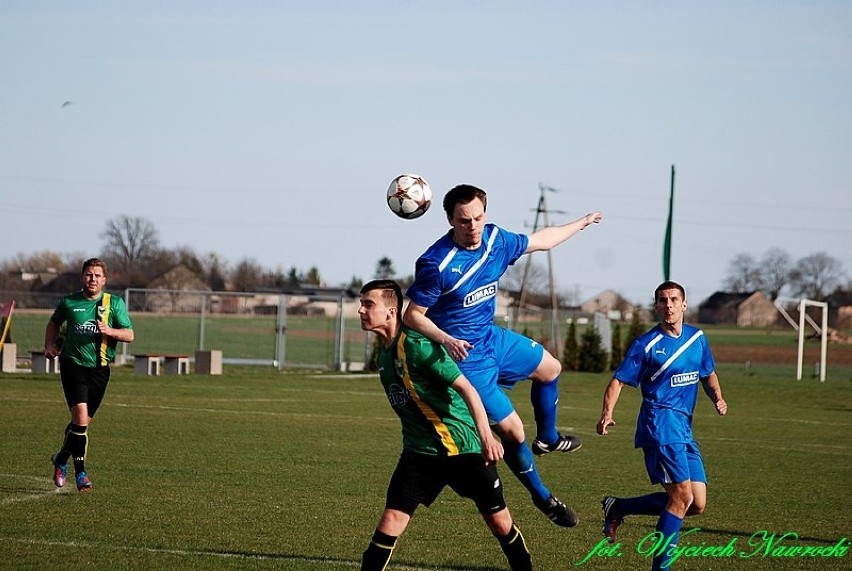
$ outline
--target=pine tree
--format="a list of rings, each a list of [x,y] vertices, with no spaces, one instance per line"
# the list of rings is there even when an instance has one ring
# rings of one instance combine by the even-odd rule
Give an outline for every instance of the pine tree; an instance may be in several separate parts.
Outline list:
[[[590,324],[583,333],[580,340],[579,371],[588,372],[602,372],[606,370],[608,363],[608,357],[602,343],[602,339],[596,328]]]
[[[575,320],[571,318],[564,344],[563,359],[562,357],[564,370],[571,371],[577,371],[579,366],[579,346],[578,346]]]
[[[624,347],[629,349],[630,345],[644,332],[645,326],[642,322],[640,316],[640,309],[637,307],[633,312],[631,321]]]
[[[624,356],[624,351],[622,343],[621,326],[620,322],[615,322],[612,327],[611,340],[610,369],[611,371],[615,371],[620,364]]]

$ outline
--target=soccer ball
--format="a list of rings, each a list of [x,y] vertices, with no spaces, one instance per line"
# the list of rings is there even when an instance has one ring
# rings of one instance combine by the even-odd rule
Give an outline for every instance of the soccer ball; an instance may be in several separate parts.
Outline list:
[[[403,219],[414,219],[423,215],[430,207],[433,195],[431,187],[423,178],[415,174],[404,174],[395,178],[391,183],[387,191],[387,203],[392,212]]]

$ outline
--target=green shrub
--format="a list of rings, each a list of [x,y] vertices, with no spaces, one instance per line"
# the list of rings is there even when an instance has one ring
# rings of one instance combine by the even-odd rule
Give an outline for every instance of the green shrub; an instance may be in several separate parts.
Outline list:
[[[569,324],[564,344],[564,348],[562,362],[564,370],[569,371],[577,371],[579,367],[579,347],[578,345],[575,321],[572,319]]]
[[[584,372],[602,372],[606,370],[608,363],[608,356],[603,346],[601,337],[594,325],[590,324],[586,328],[581,337],[580,342],[579,371]]]

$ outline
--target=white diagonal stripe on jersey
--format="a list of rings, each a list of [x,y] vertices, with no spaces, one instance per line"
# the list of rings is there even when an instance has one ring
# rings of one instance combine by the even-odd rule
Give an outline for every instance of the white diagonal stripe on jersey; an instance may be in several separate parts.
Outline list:
[[[488,257],[492,248],[493,244],[496,239],[499,229],[495,226],[494,231],[487,242],[485,251],[480,258],[459,280],[451,289],[445,293],[450,293],[456,290],[475,274],[478,269],[484,264]]]
[[[666,361],[662,366],[650,379],[652,382],[670,366],[691,344],[701,336],[703,335],[703,331],[699,330]]]
[[[644,352],[647,353],[663,336],[660,332],[644,347]]]
[[[458,247],[453,247],[449,253],[445,257],[438,266],[439,272],[444,270],[451,261],[455,256],[458,251]]]

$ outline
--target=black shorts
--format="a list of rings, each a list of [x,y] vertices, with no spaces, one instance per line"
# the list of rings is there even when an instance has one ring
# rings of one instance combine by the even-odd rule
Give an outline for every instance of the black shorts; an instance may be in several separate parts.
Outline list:
[[[110,377],[110,366],[95,367],[91,368],[81,367],[70,361],[63,360],[60,364],[60,377],[63,390],[69,409],[80,403],[87,403],[88,417],[94,417],[104,397]]]
[[[506,507],[502,485],[494,463],[486,466],[484,457],[480,454],[463,454],[455,456],[431,456],[414,453],[404,450],[400,456],[399,460],[389,483],[385,508],[395,509],[411,515],[419,504],[429,507],[446,485],[452,488],[459,496],[472,499],[482,515],[497,513]]]

